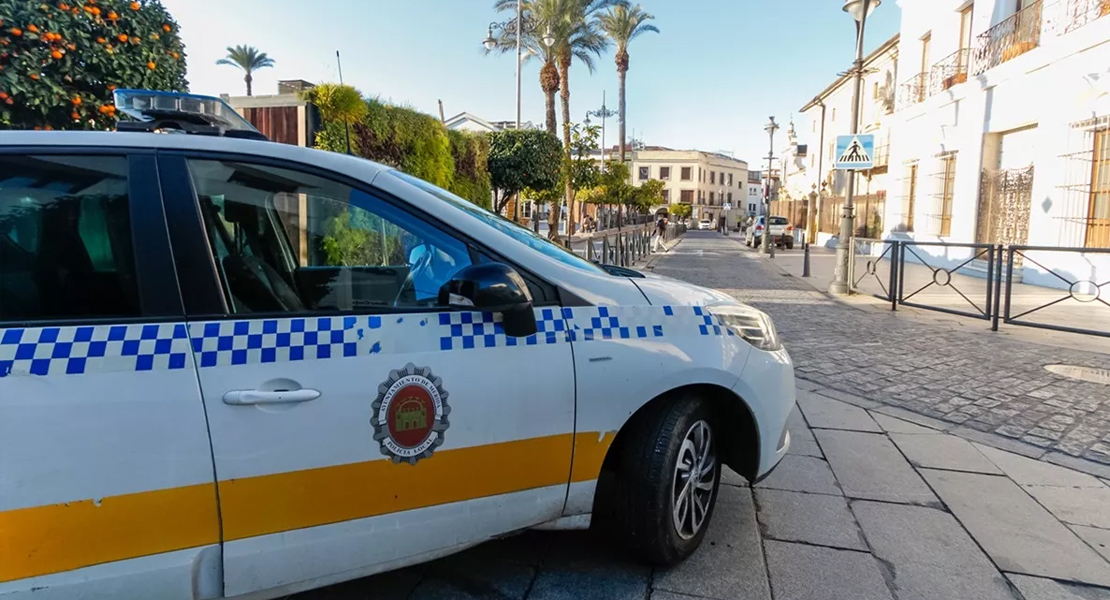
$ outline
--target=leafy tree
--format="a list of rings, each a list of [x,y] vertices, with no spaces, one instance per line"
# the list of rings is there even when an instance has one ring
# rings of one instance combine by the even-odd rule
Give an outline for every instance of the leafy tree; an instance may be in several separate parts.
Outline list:
[[[178,26],[158,0],[129,1],[125,0],[51,0],[45,3],[26,0],[0,0],[0,128],[105,129],[114,125],[116,116],[111,92],[117,88],[138,88],[177,91],[186,91],[184,48],[178,34]]]
[[[611,7],[597,18],[602,30],[617,46],[615,58],[619,83],[619,155],[622,162],[625,158],[626,120],[626,75],[629,68],[628,43],[645,32],[660,32],[655,26],[646,21],[654,19],[652,15],[644,11],[640,5],[631,6],[623,3]]]
[[[663,181],[654,179],[646,181],[636,188],[636,192],[633,197],[634,201],[629,205],[645,211],[662,202],[665,185]]]
[[[549,35],[555,40],[551,47],[559,77],[563,127],[564,161],[568,166],[572,160],[572,134],[571,129],[569,72],[572,62],[576,59],[587,67],[590,72],[594,71],[593,59],[607,48],[609,42],[601,32],[593,16],[599,11],[619,3],[621,0],[522,0],[524,11],[544,35]],[[573,179],[564,178],[566,200],[572,219],[568,232],[573,234],[575,213]],[[550,212],[550,232],[557,232],[561,213],[561,205],[555,204]],[[517,0],[497,0],[494,7],[499,10],[515,10]]]
[[[690,204],[680,203],[669,205],[668,209],[669,213],[676,218],[689,218],[692,214],[692,207]]]
[[[570,172],[572,179],[572,186],[576,191],[600,185],[601,172],[598,161],[594,160],[592,153],[594,149],[598,147],[598,139],[601,127],[595,125],[575,124],[572,130],[572,159]]]
[[[562,149],[557,137],[544,130],[509,130],[489,134],[490,148],[488,166],[492,186],[497,194],[493,205],[494,212],[500,213],[512,197],[527,188],[534,190],[546,190],[558,186]]]
[[[369,112],[367,105],[360,92],[352,86],[334,83],[322,83],[300,94],[303,99],[315,105],[319,111],[322,119],[326,121],[334,121],[350,123],[361,121]]]
[[[217,61],[216,65],[227,65],[236,67],[243,71],[247,97],[252,95],[253,72],[262,68],[273,67],[274,62],[265,52],[260,52],[254,47],[243,45],[232,47],[227,47],[227,56]]]

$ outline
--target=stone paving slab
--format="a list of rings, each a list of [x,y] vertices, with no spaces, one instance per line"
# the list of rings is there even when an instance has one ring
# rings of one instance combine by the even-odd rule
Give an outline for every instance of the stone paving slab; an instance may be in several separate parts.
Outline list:
[[[1021,593],[1025,600],[1110,600],[1110,589],[1093,587],[1062,583],[1048,579],[1016,574],[1009,574],[1008,578]]]
[[[1074,487],[1099,487],[1100,483],[1096,478],[1086,474],[1025,457],[984,445],[975,444],[976,448],[987,458],[1000,468],[1005,474],[1015,482],[1024,486],[1028,485]]]
[[[788,453],[798,455],[823,458],[823,455],[799,408],[796,405],[794,409],[790,414],[787,421],[787,427],[791,435],[791,443]]]
[[[490,561],[464,553],[431,563],[427,574],[412,593],[409,600],[523,600],[536,574],[535,567],[504,561]]]
[[[668,570],[660,570],[655,573],[652,584],[653,589],[680,593],[721,600],[740,598],[755,600],[771,600],[751,490],[725,486],[719,488],[719,496],[709,529],[698,552],[682,563]]]
[[[1004,477],[923,469],[922,473],[953,513],[1003,571],[1042,576],[1099,585],[1110,585],[1110,565],[1011,480]]]
[[[785,542],[767,541],[765,545],[771,584],[775,600],[893,600],[878,563],[871,554]]]
[[[1104,529],[1110,529],[1110,488],[1103,486],[1099,488],[1042,486],[1021,486],[1057,518],[1065,523]]]
[[[1108,561],[1110,561],[1110,530],[1091,527],[1073,525],[1069,527],[1091,547]]]
[[[787,454],[773,472],[764,480],[756,485],[757,488],[764,488],[813,493],[842,495],[841,489],[827,462],[819,458]]]
[[[960,437],[944,434],[936,435],[904,434],[892,433],[888,435],[913,466],[1002,475],[1002,471],[982,454],[968,441]]]
[[[909,421],[893,417],[877,412],[872,412],[871,416],[876,421],[883,430],[889,433],[915,434],[922,435],[934,435],[943,433],[942,431],[922,426]]]
[[[873,432],[878,432],[882,431],[867,412],[861,408],[825,397],[817,393],[797,391],[797,402],[810,427],[816,428],[837,429]]]
[[[756,489],[755,496],[760,529],[764,538],[864,551],[868,550],[845,498],[838,496],[803,493],[764,489]]]
[[[990,561],[952,515],[934,508],[865,501],[853,501],[851,507],[875,556],[886,566],[886,575],[897,598],[920,600],[1015,600],[1006,582]]]
[[[882,435],[850,431],[818,430],[815,434],[845,495],[854,498],[904,503],[937,504],[937,498],[889,439]]]

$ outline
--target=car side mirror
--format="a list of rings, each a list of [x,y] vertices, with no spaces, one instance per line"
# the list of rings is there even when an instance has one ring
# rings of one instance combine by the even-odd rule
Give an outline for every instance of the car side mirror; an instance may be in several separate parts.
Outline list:
[[[464,267],[457,272],[440,288],[438,301],[441,306],[459,307],[472,307],[476,310],[502,314],[502,325],[506,335],[514,337],[526,337],[537,333],[538,329],[533,308],[533,300],[526,282],[512,267],[502,263],[486,263]]]

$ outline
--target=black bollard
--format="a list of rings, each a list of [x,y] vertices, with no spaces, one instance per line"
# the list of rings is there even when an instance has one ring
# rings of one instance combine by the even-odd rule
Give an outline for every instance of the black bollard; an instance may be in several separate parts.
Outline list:
[[[810,265],[810,251],[809,244],[810,243],[806,242],[803,247],[804,251],[803,268],[802,276],[807,278],[811,276]]]

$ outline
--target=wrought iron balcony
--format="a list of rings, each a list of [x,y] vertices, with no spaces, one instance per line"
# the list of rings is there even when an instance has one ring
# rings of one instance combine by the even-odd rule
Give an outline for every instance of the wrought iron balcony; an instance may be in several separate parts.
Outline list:
[[[929,96],[935,95],[959,84],[967,81],[969,64],[971,53],[970,48],[965,48],[957,51],[934,65],[931,69]]]
[[[1058,35],[1062,35],[1078,29],[1102,17],[1110,15],[1110,0],[1058,0],[1055,5],[1046,11],[1047,30],[1051,31]]]
[[[996,25],[978,37],[974,65],[974,75],[979,75],[1007,61],[1017,57],[1037,47],[1040,43],[1042,24],[1043,1],[1038,1]]]
[[[903,109],[923,101],[926,97],[926,92],[928,87],[929,73],[919,73],[900,85],[898,96],[898,105],[899,109]]]

